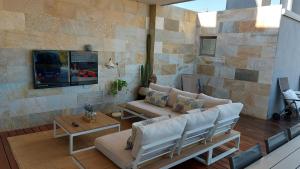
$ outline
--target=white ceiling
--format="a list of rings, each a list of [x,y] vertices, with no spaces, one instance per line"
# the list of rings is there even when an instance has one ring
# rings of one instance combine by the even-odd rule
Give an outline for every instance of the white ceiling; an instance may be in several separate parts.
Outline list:
[[[191,0],[134,0],[136,1],[145,3],[150,4],[165,5],[173,4],[178,3],[190,1],[193,1]]]

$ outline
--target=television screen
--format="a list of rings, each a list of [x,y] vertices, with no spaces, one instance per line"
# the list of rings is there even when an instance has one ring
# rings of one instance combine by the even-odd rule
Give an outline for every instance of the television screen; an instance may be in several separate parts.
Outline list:
[[[93,84],[97,84],[98,82],[98,54],[97,52],[85,51],[71,51],[70,63],[71,73],[71,85],[78,85]]]
[[[67,86],[70,84],[69,75],[69,52],[67,51],[60,51],[44,50],[40,50],[38,51],[33,51],[33,57],[34,79],[34,87],[37,88],[41,88],[58,87]]]

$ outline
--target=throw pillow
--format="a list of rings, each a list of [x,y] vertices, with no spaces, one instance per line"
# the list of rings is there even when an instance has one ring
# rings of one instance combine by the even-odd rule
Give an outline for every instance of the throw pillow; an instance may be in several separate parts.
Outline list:
[[[126,150],[131,150],[133,148],[136,137],[137,127],[144,126],[155,123],[156,122],[157,122],[161,121],[166,120],[171,118],[168,116],[162,116],[158,117],[150,119],[145,120],[138,122],[132,124],[132,131],[131,136],[127,139],[127,143],[125,149]]]
[[[146,96],[145,101],[145,102],[161,107],[165,107],[167,103],[168,99],[168,93],[156,91],[154,90],[149,90],[149,91]]]
[[[180,95],[178,95],[177,98],[176,102],[173,106],[173,111],[181,113],[184,113],[190,110],[195,109],[201,108],[203,105],[203,100],[197,99],[195,99],[188,97]]]
[[[202,93],[198,95],[197,99],[203,99],[204,101],[203,107],[206,108],[210,108],[220,105],[232,103],[233,102],[229,99],[225,99],[217,98],[203,94],[204,93]]]
[[[188,92],[180,90],[173,88],[172,88],[169,94],[169,98],[167,104],[168,106],[173,107],[173,106],[176,102],[178,94],[179,95],[180,95],[196,99],[198,96],[198,94]]]
[[[285,99],[292,99],[287,101],[293,108],[296,108],[296,106],[297,105],[297,109],[298,108],[300,108],[300,102],[298,101],[294,102],[297,104],[296,105],[295,104],[290,104],[294,101],[291,100],[299,100],[299,98],[295,92],[296,91],[294,91],[291,89],[288,90],[284,92],[283,93]]]
[[[171,89],[171,87],[167,86],[160,85],[152,83],[150,83],[149,87],[150,89],[158,91],[163,92],[169,93]]]

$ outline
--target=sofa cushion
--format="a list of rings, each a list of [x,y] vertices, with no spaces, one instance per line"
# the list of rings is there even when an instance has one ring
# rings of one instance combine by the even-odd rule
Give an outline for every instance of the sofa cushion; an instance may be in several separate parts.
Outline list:
[[[200,108],[203,106],[203,100],[195,99],[189,97],[181,96],[183,95],[178,95],[177,98],[176,102],[173,106],[173,111],[181,113],[185,113],[190,110]]]
[[[161,116],[159,117],[153,118],[137,122],[133,123],[132,126],[132,132],[130,137],[128,138],[127,143],[126,149],[132,149],[134,144],[134,140],[136,139],[136,135],[137,127],[141,126],[145,126],[153,123],[161,121],[166,120],[170,118],[169,116]]]
[[[137,100],[139,101],[134,101],[126,103],[126,108],[135,112],[142,114],[147,117],[150,118],[161,116],[170,116],[172,117],[180,115],[179,113],[175,112],[172,111],[172,108],[168,107],[164,107],[164,108],[149,104],[150,103],[145,103],[144,100]]]
[[[132,151],[132,157],[136,157],[141,147],[147,145],[160,141],[169,137],[175,136],[182,135],[183,132],[186,125],[186,121],[187,121],[184,117],[180,116],[178,117],[177,117],[162,121],[158,122],[145,126],[141,126],[137,127],[137,133],[136,137]]]
[[[150,83],[149,87],[150,89],[158,91],[163,92],[169,93],[171,89],[171,87],[167,86],[160,85],[152,83]]]
[[[217,121],[223,121],[221,120],[231,119],[235,117],[238,117],[241,111],[242,111],[243,105],[242,103],[232,103],[228,104],[225,104],[216,106],[220,111]]]
[[[187,120],[187,125],[186,123],[185,131],[189,131],[193,130],[197,128],[210,126],[214,124],[217,119],[219,115],[220,110],[216,108],[210,108],[209,110],[203,111],[195,112],[183,115]]]
[[[225,104],[231,103],[233,102],[229,99],[223,99],[217,98],[203,94],[202,92],[201,94],[199,94],[197,98],[199,99],[203,99],[204,100],[204,104],[203,106],[204,108],[208,108],[215,107],[215,106]]]
[[[173,106],[176,102],[178,94],[179,95],[180,95],[192,98],[197,98],[198,96],[198,94],[188,92],[179,90],[174,88],[172,88],[169,94],[168,103],[167,101],[167,106],[173,107]]]
[[[131,150],[125,150],[124,148],[126,143],[126,139],[130,136],[131,132],[131,129],[127,130],[125,130],[120,132],[107,135],[95,139],[95,148],[101,152],[113,162],[118,166],[123,169],[130,169],[132,166],[133,158],[131,154]]]
[[[164,107],[166,106],[167,102],[169,96],[168,93],[164,92],[161,92],[153,90],[149,90],[149,91],[146,95],[145,102],[155,105],[155,106]]]

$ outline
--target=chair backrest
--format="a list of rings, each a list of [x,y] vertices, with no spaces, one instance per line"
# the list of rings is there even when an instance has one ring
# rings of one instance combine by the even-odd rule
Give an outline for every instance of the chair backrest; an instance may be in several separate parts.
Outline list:
[[[278,78],[278,82],[281,93],[282,93],[288,90],[289,88],[290,90],[288,79],[288,77],[281,77],[283,78]]]
[[[230,165],[231,169],[243,169],[258,160],[263,156],[262,153],[261,146],[258,144],[256,144],[256,145],[247,150],[229,158]]]
[[[200,93],[201,87],[200,82],[199,84],[199,80],[196,75],[190,74],[182,74],[181,76],[181,80],[182,90],[185,91],[195,93]]]
[[[285,131],[283,131],[279,133],[273,136],[272,136],[265,140],[266,148],[266,152],[269,154],[270,153],[281,146],[289,141],[287,132]]]
[[[297,124],[293,126],[288,129],[288,135],[290,140],[300,135],[300,124]]]

